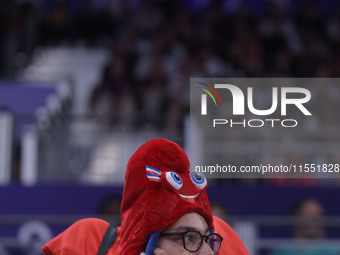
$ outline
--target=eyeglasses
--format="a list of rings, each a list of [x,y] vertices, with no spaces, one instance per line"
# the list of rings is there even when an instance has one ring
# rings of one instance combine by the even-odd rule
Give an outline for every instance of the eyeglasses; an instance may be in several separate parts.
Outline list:
[[[215,233],[211,233],[208,235],[203,235],[198,231],[192,230],[190,230],[185,232],[167,233],[160,233],[160,236],[181,236],[183,241],[183,245],[186,250],[192,252],[197,252],[201,247],[203,243],[203,240],[207,243],[215,255],[218,251],[219,251],[221,243],[223,239],[219,234]]]

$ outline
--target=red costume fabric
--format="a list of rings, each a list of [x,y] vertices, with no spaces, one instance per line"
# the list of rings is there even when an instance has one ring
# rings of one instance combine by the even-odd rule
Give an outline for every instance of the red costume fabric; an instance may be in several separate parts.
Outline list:
[[[160,232],[174,223],[185,214],[191,212],[196,212],[203,216],[210,228],[214,228],[210,204],[206,193],[207,181],[201,173],[189,170],[190,164],[186,154],[180,146],[165,139],[154,139],[141,146],[129,160],[126,171],[121,213],[122,217],[122,226],[118,230],[118,237],[113,246],[108,250],[107,255],[121,254],[126,255],[139,255],[143,252],[151,234]],[[61,234],[46,244],[43,249],[45,255],[73,255],[77,254],[88,255],[93,255],[97,254],[101,241],[108,226],[107,222],[97,219],[86,219],[77,222]],[[221,228],[223,240],[221,251],[225,247],[226,254],[222,251],[217,254],[247,255],[246,249],[234,231],[225,223],[218,218],[217,234]]]
[[[45,255],[96,255],[98,251],[100,244],[107,229],[110,224],[104,220],[92,218],[88,218],[76,222],[63,232],[59,235],[44,245],[42,249]],[[105,255],[120,255],[120,233],[121,231],[119,227],[117,230],[117,238],[114,244],[110,248]]]

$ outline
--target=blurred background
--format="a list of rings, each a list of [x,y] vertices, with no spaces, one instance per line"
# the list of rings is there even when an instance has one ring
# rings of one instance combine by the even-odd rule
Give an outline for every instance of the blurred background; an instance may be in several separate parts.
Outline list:
[[[0,0],[0,255],[41,255],[41,246],[77,220],[86,217],[98,217],[106,219],[116,225],[120,224],[120,203],[124,180],[125,165],[134,151],[147,140],[160,137],[169,138],[188,150],[189,114],[189,78],[195,77],[340,77],[340,2],[336,0],[161,0],[78,0],[67,1],[51,0]],[[336,179],[286,179],[210,180],[208,192],[215,213],[229,222],[241,237],[252,255],[340,255],[340,208],[338,201],[340,182]],[[335,148],[339,147],[339,110],[336,106],[340,98],[340,88],[324,89],[319,85],[312,93],[322,103],[327,97],[328,103],[323,108],[313,109],[318,117],[316,123],[309,123],[313,134],[318,134],[318,123],[328,123],[327,141]],[[317,144],[308,142],[298,155],[290,155],[289,161],[304,163],[300,155]],[[328,163],[339,163],[339,153],[329,154]]]

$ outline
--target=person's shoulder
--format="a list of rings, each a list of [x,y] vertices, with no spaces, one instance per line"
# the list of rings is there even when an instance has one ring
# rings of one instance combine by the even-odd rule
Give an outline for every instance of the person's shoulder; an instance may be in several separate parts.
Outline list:
[[[240,238],[237,234],[230,226],[230,225],[223,220],[213,215],[214,227],[215,232],[221,235],[223,239],[220,249],[219,254],[222,255],[226,254],[231,255],[249,255],[249,253],[246,248],[244,244]]]
[[[108,227],[109,223],[103,220],[95,218],[86,218],[77,221],[56,237],[43,246],[43,250],[45,255],[64,254],[95,254]]]
[[[109,225],[110,224],[106,221],[101,219],[95,218],[86,218],[77,221],[64,231],[64,235],[66,239],[67,238],[73,239],[76,237],[78,242],[85,242],[100,243]]]
[[[93,238],[98,239],[98,240],[102,238],[109,225],[110,224],[106,221],[101,219],[93,218],[87,218],[76,221],[75,223],[74,223],[68,228],[63,232],[65,236],[73,236],[75,233],[78,238]],[[85,234],[81,233],[86,233],[86,236]]]
[[[213,219],[215,230],[217,233],[221,233],[226,237],[230,238],[238,235],[234,231],[229,224],[220,218],[216,216],[213,216]]]
[[[72,230],[76,231],[81,230],[86,230],[99,231],[101,234],[103,230],[105,232],[109,225],[110,224],[106,221],[101,219],[95,218],[85,218],[75,222],[73,225],[71,225],[69,229]]]

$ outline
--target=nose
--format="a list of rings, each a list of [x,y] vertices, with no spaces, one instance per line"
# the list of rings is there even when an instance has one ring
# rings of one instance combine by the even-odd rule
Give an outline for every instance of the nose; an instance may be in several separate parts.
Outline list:
[[[202,246],[199,253],[201,255],[212,255],[214,254],[209,245],[204,241],[202,244]]]

